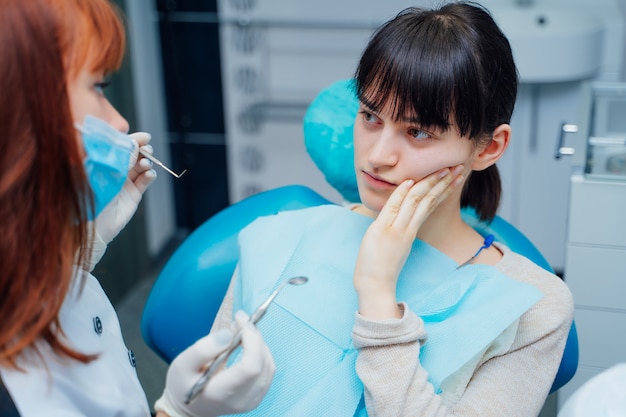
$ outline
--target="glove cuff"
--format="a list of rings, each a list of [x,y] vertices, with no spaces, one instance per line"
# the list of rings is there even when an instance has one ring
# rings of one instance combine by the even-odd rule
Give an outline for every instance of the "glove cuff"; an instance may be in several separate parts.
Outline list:
[[[162,412],[166,414],[170,417],[219,417],[208,410],[201,416],[198,416],[194,414],[187,413],[179,408],[174,402],[170,400],[168,393],[166,388],[161,397],[155,402],[154,406],[155,412]]]
[[[155,402],[154,406],[155,412],[163,412],[170,417],[191,417],[186,414],[179,411],[169,400],[165,391],[160,398]]]
[[[91,256],[89,260],[88,268],[88,272],[92,272],[96,265],[101,259],[104,255],[107,248],[107,244],[95,229],[93,233],[93,237],[91,240]]]

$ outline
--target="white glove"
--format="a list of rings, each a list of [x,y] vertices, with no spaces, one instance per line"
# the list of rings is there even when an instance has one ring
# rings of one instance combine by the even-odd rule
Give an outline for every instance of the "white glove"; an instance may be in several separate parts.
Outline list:
[[[248,315],[239,310],[235,316],[237,327],[242,329],[242,341],[243,353],[240,359],[230,367],[219,371],[211,378],[206,386],[190,404],[185,404],[186,395],[202,374],[204,370],[229,344],[233,336],[231,330],[223,329],[203,337],[176,357],[168,369],[164,394],[155,402],[155,410],[163,412],[172,417],[212,417],[248,411],[258,406],[268,390],[275,371],[274,361],[257,328],[248,321]]]
[[[129,135],[138,145],[131,154],[129,174],[121,191],[102,211],[95,220],[95,231],[92,241],[92,252],[87,271],[92,271],[104,254],[108,245],[128,223],[136,211],[144,193],[148,187],[156,178],[156,171],[152,169],[152,163],[146,158],[139,156],[139,146],[152,155],[152,147],[148,144],[151,138],[151,134],[144,132],[137,132]]]

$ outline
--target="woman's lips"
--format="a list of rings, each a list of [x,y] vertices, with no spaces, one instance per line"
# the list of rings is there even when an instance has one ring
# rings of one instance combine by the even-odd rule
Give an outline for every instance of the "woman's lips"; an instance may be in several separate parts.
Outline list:
[[[361,171],[367,184],[375,188],[382,188],[387,189],[394,188],[398,185],[389,182],[384,179],[366,171]]]

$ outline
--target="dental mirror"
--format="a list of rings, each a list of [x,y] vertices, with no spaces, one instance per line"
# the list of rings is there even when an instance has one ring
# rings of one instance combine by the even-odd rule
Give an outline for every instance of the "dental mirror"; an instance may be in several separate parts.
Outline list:
[[[211,378],[234,350],[241,344],[241,330],[239,330],[233,338],[228,348],[219,355],[204,372],[187,394],[185,400],[185,404],[189,404],[202,390]],[[272,302],[284,287],[288,284],[298,286],[308,282],[308,278],[304,276],[295,276],[280,283],[278,286],[258,308],[254,312],[249,318],[249,322],[256,324],[262,318]]]
[[[279,293],[287,284],[294,285],[300,285],[304,284],[308,282],[308,278],[303,276],[296,276],[282,282],[270,295],[261,306],[259,306],[255,312],[250,317],[250,322],[256,324],[263,316],[271,303]]]

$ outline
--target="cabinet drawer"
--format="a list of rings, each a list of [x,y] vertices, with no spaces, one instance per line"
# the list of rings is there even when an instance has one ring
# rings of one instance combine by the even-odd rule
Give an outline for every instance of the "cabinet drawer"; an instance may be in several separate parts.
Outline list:
[[[220,32],[223,46],[221,53],[224,64],[223,72],[227,78],[236,78],[235,73],[243,68],[253,68],[259,84],[260,91],[264,91],[266,96],[278,93],[292,94],[296,92],[301,96],[313,98],[319,91],[338,80],[353,77],[359,57],[373,30],[323,29],[296,27],[258,27],[254,30],[232,25],[223,25]],[[247,42],[242,41],[244,28],[249,33]],[[241,50],[248,42],[251,46],[245,53]],[[225,85],[230,89],[233,80]]]
[[[287,54],[274,54],[265,69],[266,77],[265,81],[268,91],[282,93],[299,92],[303,95],[314,97],[320,91],[338,80],[353,78],[356,64],[360,51],[355,50],[340,54],[294,52]],[[314,75],[311,73],[314,68]]]
[[[570,200],[569,235],[568,242],[575,243],[616,246],[626,247],[626,221],[623,220],[626,207],[626,182],[589,180],[581,176],[572,177]]]
[[[602,368],[607,368],[617,363],[626,362],[626,321],[626,314],[614,312],[589,310],[578,308],[575,311],[575,318],[579,341],[580,365]]]
[[[565,274],[565,280],[574,296],[576,306],[589,306],[616,309],[623,309],[626,314],[626,250],[613,248],[580,246],[572,244],[568,245]]]
[[[387,20],[406,7],[413,6],[428,5],[429,1],[401,0],[358,0],[358,2],[351,1],[321,0],[310,1],[304,0],[275,0],[241,1],[218,0],[218,9],[221,17],[236,20],[241,17],[248,18],[252,21],[287,22],[300,22],[304,24],[313,22],[348,23],[353,22],[377,25]]]
[[[327,183],[322,174],[308,154],[305,148],[301,125],[282,124],[270,122],[266,124],[258,135],[231,141],[229,145],[229,181],[232,201],[237,201],[250,195],[261,191],[292,184],[299,184],[308,186],[332,201],[341,202],[341,198],[338,192]]]

